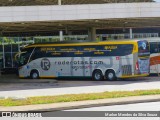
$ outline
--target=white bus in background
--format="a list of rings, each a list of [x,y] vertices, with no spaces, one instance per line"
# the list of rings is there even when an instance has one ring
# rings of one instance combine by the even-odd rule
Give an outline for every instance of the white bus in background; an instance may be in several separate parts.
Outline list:
[[[151,52],[150,57],[150,74],[158,74],[159,76],[160,70],[160,40],[151,40],[149,41],[150,47],[150,54]]]
[[[105,79],[110,80],[115,80],[118,78],[123,78],[136,77],[145,76],[149,75],[149,57],[150,55],[148,42],[144,40],[127,40],[123,41],[107,41],[99,42],[77,43],[59,43],[33,44],[25,47],[21,52],[20,57],[18,61],[19,67],[19,78],[30,78],[34,79],[41,78],[60,78],[75,77],[73,78],[80,77],[87,77],[91,78],[95,80],[101,80]]]

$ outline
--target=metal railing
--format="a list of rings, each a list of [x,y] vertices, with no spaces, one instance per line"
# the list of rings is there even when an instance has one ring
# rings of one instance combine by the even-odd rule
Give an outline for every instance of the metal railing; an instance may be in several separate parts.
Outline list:
[[[96,40],[98,41],[109,40],[126,39],[130,39],[130,34],[97,34],[96,36]],[[43,37],[39,36],[41,37],[34,37],[34,41],[35,43],[44,42],[53,42],[60,41],[60,37],[58,36],[47,36]],[[88,35],[64,35],[63,38],[64,41],[74,41],[78,40],[76,41],[81,40],[88,40]],[[145,38],[159,37],[159,34],[157,33],[133,33],[132,35],[132,39]]]
[[[23,45],[32,43],[51,42],[55,42],[60,41],[60,37],[58,36],[34,36],[30,37],[0,37],[0,45],[5,44],[19,44]],[[130,39],[130,34],[126,33],[128,34],[97,34],[96,36],[96,40],[101,41],[105,40],[109,40],[126,39]],[[63,38],[64,41],[69,41],[88,40],[88,35],[64,35]],[[133,33],[132,35],[132,39],[145,38],[159,37],[159,34],[157,33]]]

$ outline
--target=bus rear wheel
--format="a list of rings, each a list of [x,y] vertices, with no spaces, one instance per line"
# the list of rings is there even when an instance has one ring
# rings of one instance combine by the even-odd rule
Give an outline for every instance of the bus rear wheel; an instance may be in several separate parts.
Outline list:
[[[39,74],[37,70],[33,70],[32,72],[31,70],[30,78],[34,79],[38,79],[39,78]]]
[[[102,81],[104,77],[102,71],[100,70],[95,70],[92,75],[92,79],[95,80],[100,81],[101,79]]]
[[[113,80],[117,80],[117,78],[115,74],[114,70],[107,70],[105,74],[106,79],[112,81]]]

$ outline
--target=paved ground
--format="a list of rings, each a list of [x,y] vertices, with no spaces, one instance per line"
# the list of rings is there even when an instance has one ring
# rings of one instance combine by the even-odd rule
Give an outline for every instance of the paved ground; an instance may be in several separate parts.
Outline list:
[[[131,90],[150,89],[160,89],[160,77],[145,77],[141,78],[138,78],[121,80],[117,81],[94,81],[85,79],[81,80],[58,80],[57,82],[50,80],[47,82],[44,82],[46,80],[42,80],[43,82],[32,82],[32,80],[30,79],[26,80],[31,82],[24,82],[16,83],[18,82],[8,83],[0,83],[0,97],[6,97],[4,98],[11,97],[20,97],[39,96],[52,95],[71,94],[87,93],[100,92],[108,91]],[[15,80],[11,75],[8,80],[12,81],[12,79]],[[5,80],[5,78],[2,79]]]
[[[109,116],[113,116],[113,114],[120,113],[118,112],[123,113],[123,112],[123,111],[127,111],[128,112],[124,112],[125,113],[130,113],[129,111],[138,111],[134,113],[137,113],[137,116],[143,116],[143,117],[107,117],[103,119],[106,120],[160,120],[160,118],[158,117],[145,117],[146,114],[146,116],[148,115],[155,114],[153,113],[158,113],[160,112],[153,112],[153,111],[160,111],[160,102],[148,102],[146,103],[142,103],[130,104],[120,105],[104,106],[97,107],[85,108],[77,109],[67,110],[70,111],[86,111],[84,112],[89,111],[105,111],[105,113],[109,113],[111,115]],[[131,112],[132,116],[134,112]],[[113,111],[111,112],[106,112],[108,111]],[[54,114],[51,112],[50,112],[50,113]],[[144,112],[147,111],[149,112]],[[116,112],[113,112],[114,111]]]
[[[105,111],[103,110],[108,111],[160,111],[160,102],[148,102],[146,103],[141,103],[127,104],[117,105],[107,106],[93,107],[87,108],[75,109],[67,110],[70,111]]]
[[[81,80],[58,80],[57,82],[54,80],[37,80],[33,81],[28,79],[29,80],[22,81],[24,80],[18,80],[16,77],[12,76],[8,76],[8,78],[0,77],[0,97],[21,97],[49,95],[71,94],[72,93],[76,94],[78,93],[101,92],[106,91],[127,90],[152,89],[160,89],[160,77],[146,77],[133,79],[129,79],[116,81],[103,81]],[[72,109],[78,108],[82,108],[82,107],[91,105],[91,110],[98,110],[98,108],[93,108],[93,106],[104,105],[110,105],[129,103],[156,101],[159,101],[160,96],[159,95],[155,96],[142,96],[126,98],[120,98],[112,100],[112,99],[93,101],[83,101],[76,102],[70,103],[60,103],[40,105],[32,105],[28,106],[6,107],[0,107],[0,110],[6,111],[11,110],[15,111],[16,110],[27,110],[34,109],[45,110],[43,109],[49,110],[49,109],[53,110],[57,110],[56,106],[60,108],[67,108],[69,104],[70,105]],[[103,111],[112,110],[123,110],[130,110],[137,109],[135,104],[131,104],[128,108],[124,106],[119,105],[117,106],[108,106],[107,108],[103,107],[102,109]],[[151,117],[149,118],[143,117],[145,118],[138,117],[140,118],[130,118],[133,120],[159,120],[159,118],[155,118]],[[159,102],[157,102],[152,104],[149,106],[155,110],[159,110]],[[138,109],[139,110],[147,110],[147,105],[143,104],[142,103]],[[75,119],[73,116],[71,119],[70,117],[66,118],[62,117],[63,118],[58,118],[54,117],[54,119],[61,120],[70,120]],[[117,117],[113,118],[101,117],[100,120],[117,120]],[[127,118],[121,117],[123,118],[118,118],[118,120],[126,120],[131,119],[126,117]],[[95,118],[85,118],[83,117],[83,119],[89,120]],[[80,118],[76,118],[77,119],[82,119],[82,118],[78,117]],[[86,110],[87,112],[87,109],[83,109]]]

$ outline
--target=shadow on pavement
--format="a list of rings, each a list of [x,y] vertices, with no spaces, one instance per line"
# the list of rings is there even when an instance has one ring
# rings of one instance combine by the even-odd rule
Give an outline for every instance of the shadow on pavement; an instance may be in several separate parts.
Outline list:
[[[154,82],[160,81],[160,77],[155,76],[149,77],[132,78],[128,79],[120,79],[116,81],[94,81],[91,79],[76,79],[78,78],[72,79],[60,79],[54,80],[56,79],[39,79],[35,80],[31,79],[19,79],[18,76],[14,75],[15,74],[12,74],[8,75],[1,75],[0,78],[0,91],[4,91],[21,90],[38,89],[56,88],[76,87],[91,86],[101,86],[106,85],[104,86],[111,85],[115,85],[115,86],[131,84],[139,83]]]

